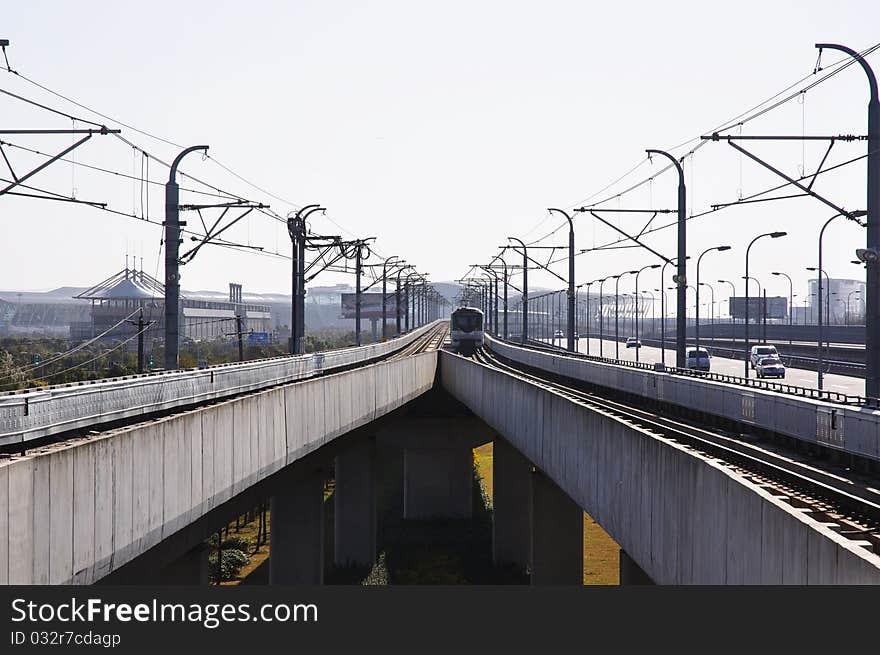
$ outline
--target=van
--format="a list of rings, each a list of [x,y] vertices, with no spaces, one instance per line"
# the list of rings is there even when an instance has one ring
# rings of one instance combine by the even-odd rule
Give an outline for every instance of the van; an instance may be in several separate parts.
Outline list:
[[[706,372],[710,371],[710,355],[707,349],[702,347],[698,348],[690,346],[686,350],[686,368]]]
[[[752,369],[755,369],[757,362],[761,359],[768,357],[779,358],[779,354],[777,350],[774,346],[766,344],[752,346],[750,353],[750,365]]]

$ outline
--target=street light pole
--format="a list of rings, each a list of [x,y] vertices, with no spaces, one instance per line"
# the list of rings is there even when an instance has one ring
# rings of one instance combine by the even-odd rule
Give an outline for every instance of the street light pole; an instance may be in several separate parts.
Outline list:
[[[793,337],[792,338],[793,298],[794,297],[793,290],[793,283],[791,278],[787,273],[776,271],[771,273],[773,276],[783,276],[788,279],[790,292],[789,295],[789,338],[790,336],[789,342],[791,346]]]
[[[818,318],[817,322],[818,328],[817,377],[817,383],[818,389],[823,390],[824,377],[822,355],[824,324],[830,325],[830,301],[825,300],[825,320],[823,325],[822,312],[823,304],[823,294],[822,275],[825,275],[829,295],[831,292],[830,278],[821,265],[821,246],[822,240],[820,231],[820,254],[819,259],[820,263],[819,267],[807,267],[806,270],[817,272],[817,296],[818,310],[817,314]],[[837,216],[830,218],[826,225]],[[830,354],[830,343],[829,341],[828,349]]]
[[[652,292],[644,289],[641,293],[646,294],[651,298],[651,307],[652,311],[651,324],[651,329],[652,335],[656,333],[655,310],[655,298]]]
[[[685,349],[686,345],[686,253],[686,192],[684,171],[679,160],[667,152],[650,148],[646,152],[650,155],[657,154],[664,156],[670,160],[677,170],[679,178],[678,192],[677,249],[677,272],[673,279],[677,288],[676,344],[676,367],[685,369],[686,363]]]
[[[502,262],[503,268],[503,339],[507,340],[509,334],[508,329],[508,271],[506,262],[503,257],[503,248],[502,252],[495,257]]]
[[[788,232],[780,231],[767,233],[756,236],[747,246],[745,258],[745,354],[745,359],[744,363],[745,371],[745,378],[749,377],[750,356],[749,347],[750,349],[749,340],[749,255],[752,245],[761,238],[768,236],[775,239],[786,235]]]
[[[517,241],[521,246],[523,250],[523,279],[522,302],[522,320],[521,343],[526,345],[528,338],[528,262],[527,247],[523,241],[515,237],[508,237],[509,240]]]
[[[585,315],[586,341],[586,354],[590,355],[590,313],[589,309],[590,301],[590,288],[592,284],[600,280],[594,280],[578,286],[586,286],[587,288]]]
[[[661,278],[660,287],[664,292],[661,301],[661,312],[662,316],[661,325],[661,362],[665,367],[665,341],[666,305],[667,306],[665,288],[665,269],[668,264],[677,259],[673,258],[662,265],[661,270]]]
[[[292,245],[292,276],[291,337],[290,354],[302,354],[304,350],[305,272],[306,218],[315,211],[326,211],[318,204],[312,204],[303,207],[292,216],[288,213],[287,226]]]
[[[619,282],[620,278],[627,274],[636,274],[640,271],[634,270],[626,271],[616,276],[612,276],[615,280],[615,359],[619,359]]]
[[[877,81],[871,66],[859,53],[843,45],[827,43],[816,44],[821,53],[822,49],[836,50],[846,53],[860,64],[868,79],[870,94],[868,109],[867,180],[867,250],[875,255],[866,260],[865,335],[865,349],[866,353],[865,368],[866,375],[865,396],[869,398],[880,398],[880,262],[876,256],[880,248],[880,98]]]
[[[722,280],[718,280],[719,283],[725,283],[730,285],[731,289],[731,295],[728,302],[728,311],[732,326],[732,340],[735,348],[736,337],[735,324],[736,326],[735,320],[732,313],[732,307],[731,300],[735,295],[735,286],[732,281]]]
[[[635,318],[635,337],[637,341],[636,352],[636,362],[640,361],[639,352],[640,354],[640,345],[638,341],[639,337],[638,307],[639,295],[639,288],[638,283],[641,272],[648,269],[655,269],[660,268],[661,264],[654,264],[650,265],[647,265],[639,269],[635,274],[635,292],[634,296]]]
[[[849,292],[847,296],[846,304],[845,317],[845,324],[848,328],[850,321],[850,317],[851,313],[850,308],[850,299],[853,294],[860,294],[860,290],[857,289]]]
[[[599,280],[599,302],[600,306],[599,311],[599,326],[600,348],[600,357],[604,357],[604,313],[603,286],[606,280],[610,279],[610,275]]]
[[[395,300],[396,306],[396,333],[397,335],[401,334],[401,309],[402,305],[401,300],[401,289],[400,276],[403,271],[413,268],[413,265],[407,265],[398,270],[397,274],[395,294],[396,294]]]
[[[390,256],[383,262],[382,277],[382,329],[381,334],[383,341],[387,338],[387,267],[388,263],[394,260],[399,260],[399,256]],[[394,264],[399,264],[404,262],[399,261],[395,261]]]
[[[566,212],[560,209],[553,208],[549,208],[548,212],[556,212],[562,214],[568,220],[569,226],[569,245],[568,290],[567,343],[567,349],[572,352],[576,350],[574,337],[575,325],[575,285],[574,281],[575,275],[575,238],[572,217]]]
[[[491,275],[492,279],[490,283],[494,282],[494,313],[492,325],[496,338],[499,334],[498,323],[498,284],[499,280],[498,275],[491,267],[491,265],[480,265],[479,267]]]
[[[699,296],[700,278],[700,264],[703,257],[709,252],[716,251],[723,252],[731,249],[730,245],[721,245],[723,246],[712,247],[705,250],[698,257],[696,265],[696,283],[695,287],[696,299],[695,324],[695,338],[697,351],[700,345],[700,315],[699,310],[700,300]]]
[[[715,305],[714,296],[714,287],[709,283],[702,282],[698,282],[698,286],[705,286],[709,288],[710,292],[711,303],[710,308],[710,324],[712,328],[712,332],[711,339],[714,345],[714,309]],[[697,343],[697,347],[699,347],[699,340]],[[699,302],[699,298],[698,296],[697,302]]]
[[[170,168],[169,179],[165,186],[165,291],[164,305],[165,325],[165,370],[176,370],[179,366],[180,290],[180,258],[179,254],[181,227],[187,225],[179,220],[179,187],[176,181],[176,173],[181,160],[189,153],[200,150],[207,151],[208,145],[199,145],[187,148],[178,154]]]

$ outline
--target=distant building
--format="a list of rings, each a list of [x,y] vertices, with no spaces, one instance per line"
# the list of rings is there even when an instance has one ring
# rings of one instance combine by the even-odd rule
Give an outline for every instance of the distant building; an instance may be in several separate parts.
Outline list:
[[[8,333],[9,327],[11,324],[15,315],[15,305],[0,298],[0,336],[4,336]]]
[[[71,339],[87,339],[102,335],[102,339],[129,338],[137,333],[137,322],[140,315],[149,326],[147,341],[164,336],[164,285],[148,274],[127,267],[121,271],[73,297],[91,302],[88,321],[72,323],[70,327]],[[271,315],[269,306],[242,302],[241,285],[230,284],[229,300],[207,300],[189,296],[181,298],[180,331],[182,339],[209,340],[230,336],[236,329],[235,316],[241,315],[243,332],[271,332]]]
[[[864,325],[866,286],[864,280],[831,278],[827,280],[823,277],[823,308],[822,319],[832,325]],[[814,323],[818,320],[818,280],[814,278],[808,281],[809,307],[808,314],[809,322]]]

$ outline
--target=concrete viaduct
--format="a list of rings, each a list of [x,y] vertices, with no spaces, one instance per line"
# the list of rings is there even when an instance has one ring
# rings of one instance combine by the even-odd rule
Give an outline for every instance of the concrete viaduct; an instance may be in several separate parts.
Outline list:
[[[376,558],[376,491],[378,479],[393,469],[400,480],[403,518],[469,518],[472,510],[472,447],[494,440],[493,550],[496,561],[516,564],[529,572],[533,584],[580,584],[583,575],[583,511],[587,511],[621,546],[621,582],[671,584],[871,584],[880,583],[880,559],[867,543],[848,539],[818,519],[707,456],[543,386],[486,367],[451,352],[434,350],[248,393],[165,416],[41,447],[0,461],[0,547],[0,584],[201,583],[206,577],[206,554],[199,544],[240,509],[252,507],[254,499],[271,497],[271,584],[321,584],[324,570],[323,482],[332,461],[336,496],[334,558],[337,563],[371,564]]]

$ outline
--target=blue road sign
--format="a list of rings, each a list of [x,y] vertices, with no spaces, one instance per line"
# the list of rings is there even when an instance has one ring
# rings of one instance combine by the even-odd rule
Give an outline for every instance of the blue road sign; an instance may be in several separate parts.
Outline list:
[[[253,332],[248,335],[248,344],[253,345],[258,344],[265,345],[269,343],[269,334],[265,332]]]

